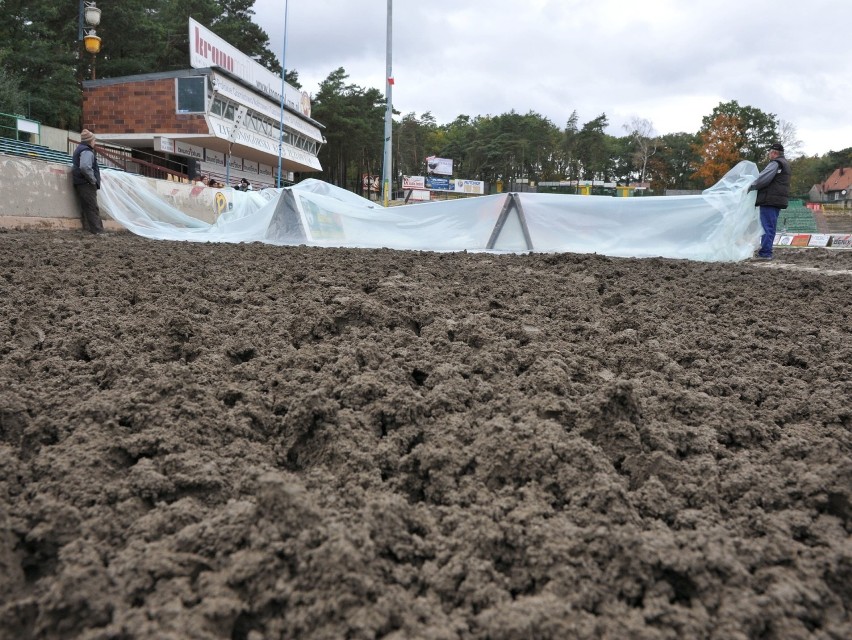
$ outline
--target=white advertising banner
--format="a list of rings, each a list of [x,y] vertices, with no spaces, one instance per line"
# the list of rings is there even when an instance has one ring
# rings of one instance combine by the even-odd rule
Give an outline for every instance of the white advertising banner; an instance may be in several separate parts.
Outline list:
[[[258,166],[258,172],[260,176],[265,177],[271,178],[273,174],[272,171],[272,166],[260,163]]]
[[[244,159],[243,162],[243,170],[247,172],[254,173],[258,173],[258,163],[255,161]]]
[[[205,160],[209,163],[213,164],[220,167],[225,167],[225,154],[220,152],[208,149],[205,149]]]
[[[220,67],[241,78],[280,105],[282,81],[281,76],[273,73],[193,19],[189,18],[190,65],[194,68]],[[308,92],[302,92],[284,82],[285,105],[309,117],[311,112],[310,98]]]
[[[810,247],[827,247],[831,238],[830,234],[812,234],[809,240],[808,245]]]
[[[227,140],[233,138],[234,143],[244,145],[278,157],[279,143],[244,128],[233,130],[233,123],[216,116],[208,116],[212,131],[216,136]],[[284,143],[281,153],[282,157],[300,165],[318,170],[322,169],[319,160],[311,154]]]
[[[453,181],[453,190],[458,193],[473,194],[483,195],[485,186],[484,181],[467,180],[457,179]]]
[[[421,176],[403,176],[402,185],[403,190],[420,189],[425,189],[425,177]]]
[[[452,175],[453,171],[453,159],[439,158],[435,156],[431,156],[426,158],[429,173],[444,175]]]
[[[229,156],[229,160],[228,165],[231,169],[239,171],[243,171],[243,159],[239,157]]]
[[[168,138],[162,137],[156,137],[154,140],[154,145],[155,149],[169,153],[175,153],[175,145],[173,140]]]
[[[204,160],[204,148],[199,146],[179,141],[175,141],[175,153],[198,160]]]

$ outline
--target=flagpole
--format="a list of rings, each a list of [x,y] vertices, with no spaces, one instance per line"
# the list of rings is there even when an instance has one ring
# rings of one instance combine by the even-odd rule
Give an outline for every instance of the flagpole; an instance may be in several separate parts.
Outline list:
[[[387,35],[386,58],[386,106],[384,136],[383,187],[383,203],[386,208],[389,204],[392,174],[392,88],[394,83],[392,71],[392,0],[387,1]]]
[[[283,187],[282,178],[282,160],[284,132],[284,119],[285,91],[286,83],[285,79],[286,71],[285,65],[288,11],[288,0],[285,0],[284,25],[281,64],[281,90],[280,111],[279,134],[278,166],[277,175],[277,188]]]

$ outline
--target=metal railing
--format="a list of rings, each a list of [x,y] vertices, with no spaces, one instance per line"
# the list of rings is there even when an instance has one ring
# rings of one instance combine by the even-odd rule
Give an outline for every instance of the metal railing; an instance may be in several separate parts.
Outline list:
[[[94,144],[103,165],[151,178],[171,180],[185,182],[189,182],[188,167],[186,163],[161,157],[154,154],[135,149],[110,145],[96,144]],[[79,143],[78,139],[67,138],[68,151],[71,155]]]

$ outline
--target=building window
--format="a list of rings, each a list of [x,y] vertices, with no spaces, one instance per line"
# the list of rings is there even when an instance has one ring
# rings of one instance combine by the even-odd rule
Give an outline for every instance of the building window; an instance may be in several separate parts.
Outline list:
[[[280,135],[283,143],[316,155],[318,151],[318,143],[297,132],[284,128],[283,137],[280,131],[280,122],[272,119],[262,114],[249,110],[243,119],[241,126],[248,130],[254,131],[272,139],[278,140]],[[217,95],[212,101],[210,107],[210,113],[234,123],[238,105]]]
[[[206,113],[206,77],[188,77],[176,79],[176,95],[177,113]]]

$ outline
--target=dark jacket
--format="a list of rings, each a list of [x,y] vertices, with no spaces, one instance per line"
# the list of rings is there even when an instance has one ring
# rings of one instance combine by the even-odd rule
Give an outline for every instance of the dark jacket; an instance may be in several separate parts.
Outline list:
[[[770,181],[765,185],[758,179],[757,190],[756,206],[762,205],[786,209],[788,205],[789,193],[791,178],[791,171],[789,163],[785,157],[779,155],[772,161],[767,166],[764,172],[768,170],[774,163],[778,168],[772,168],[773,174]]]
[[[72,177],[74,185],[93,184],[99,189],[101,183],[97,155],[93,147],[84,143],[80,143],[73,153],[72,160]]]

